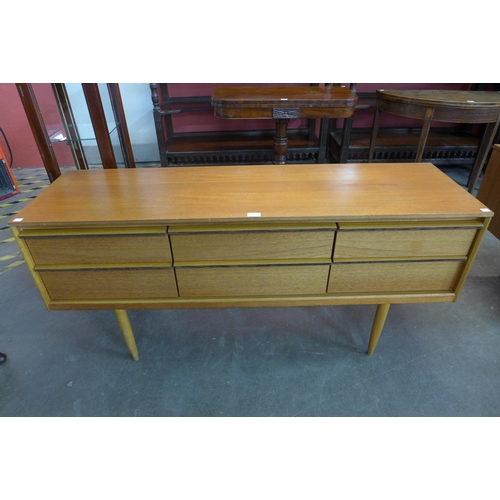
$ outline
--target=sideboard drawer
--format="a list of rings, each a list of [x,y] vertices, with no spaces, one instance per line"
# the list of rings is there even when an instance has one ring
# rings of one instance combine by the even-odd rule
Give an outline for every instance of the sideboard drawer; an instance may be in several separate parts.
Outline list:
[[[154,299],[178,297],[173,268],[155,268],[153,269],[126,269],[98,270],[44,271],[39,273],[49,295],[52,300],[95,300],[118,299]]]
[[[172,262],[170,247],[165,227],[163,233],[143,234],[56,235],[44,236],[22,236],[28,247],[36,266],[55,265],[87,265],[98,264],[102,265],[125,264],[168,264]]]
[[[236,296],[293,295],[324,294],[326,290],[329,269],[330,265],[303,265],[285,266],[244,266],[177,268],[176,272],[180,297],[201,296]]]
[[[391,229],[339,230],[335,248],[334,261],[340,260],[389,258],[456,257],[466,257],[478,230],[478,228],[447,228]]]
[[[223,231],[191,233],[186,232],[170,233],[173,255],[175,263],[192,262],[210,262],[275,260],[298,259],[319,259],[325,262],[331,261],[335,231],[331,229],[318,230],[262,231]]]
[[[417,262],[393,262],[341,263],[332,265],[328,288],[328,293],[359,293],[382,292],[412,292],[435,291],[453,291],[461,270],[466,261],[419,261]]]

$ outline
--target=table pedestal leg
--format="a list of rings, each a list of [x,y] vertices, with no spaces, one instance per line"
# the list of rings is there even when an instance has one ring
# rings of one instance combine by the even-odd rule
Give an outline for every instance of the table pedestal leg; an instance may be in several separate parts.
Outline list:
[[[135,361],[139,360],[138,350],[137,349],[135,339],[133,333],[126,310],[115,310],[115,313],[126,343],[132,357]]]
[[[286,164],[287,162],[286,156],[288,144],[287,127],[290,119],[275,119],[276,125],[276,134],[274,138],[274,151],[273,164]]]
[[[378,305],[371,332],[368,348],[367,354],[372,355],[374,351],[383,329],[390,306],[390,304],[381,304]]]

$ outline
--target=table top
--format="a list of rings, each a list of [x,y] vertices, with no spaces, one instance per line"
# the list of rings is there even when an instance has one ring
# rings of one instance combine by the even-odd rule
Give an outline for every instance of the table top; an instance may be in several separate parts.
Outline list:
[[[466,109],[477,108],[500,109],[500,92],[490,91],[463,91],[441,90],[397,90],[381,89],[377,91],[377,97],[383,99],[398,102],[412,104],[419,104],[431,107],[441,107]]]
[[[255,107],[323,107],[327,108],[336,107],[354,107],[357,100],[357,95],[345,87],[333,86],[329,87],[309,86],[275,86],[271,87],[216,87],[212,95],[212,102],[213,106],[232,107],[250,106]]]
[[[492,216],[493,212],[482,212],[485,206],[447,176],[431,164],[391,164],[268,165],[160,168],[110,169],[66,172],[10,221],[11,225],[36,228],[66,226],[89,227],[178,223],[265,222],[301,221],[320,222],[387,220],[409,220],[439,218],[449,219]]]

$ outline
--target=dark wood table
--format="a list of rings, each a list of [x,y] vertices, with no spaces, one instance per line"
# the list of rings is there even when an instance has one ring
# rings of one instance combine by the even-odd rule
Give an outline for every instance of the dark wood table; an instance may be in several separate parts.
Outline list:
[[[480,143],[468,183],[468,191],[472,192],[476,184],[491,146],[500,121],[500,93],[485,91],[452,91],[430,90],[382,90],[377,90],[377,100],[370,145],[368,161],[372,162],[373,158],[381,111],[405,117],[424,120],[415,162],[421,162],[432,121],[459,123],[472,123],[487,124]]]
[[[274,119],[276,126],[276,134],[274,138],[274,164],[287,164],[286,156],[288,145],[288,139],[287,130],[290,119],[301,118],[347,118],[353,115],[357,97],[355,93],[344,87],[337,87],[300,86],[294,87],[275,86],[271,87],[215,87],[212,97],[215,117],[235,119]]]
[[[489,231],[500,240],[500,144],[493,145],[493,150],[491,155],[482,181],[477,194],[477,199],[485,204],[495,213],[489,226]]]

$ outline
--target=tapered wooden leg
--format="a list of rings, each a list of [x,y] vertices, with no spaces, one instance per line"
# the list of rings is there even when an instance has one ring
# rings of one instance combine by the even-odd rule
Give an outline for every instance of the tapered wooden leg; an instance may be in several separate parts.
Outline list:
[[[434,109],[432,108],[427,108],[425,114],[424,121],[417,151],[416,155],[415,162],[421,162],[425,148],[430,128],[431,122],[433,117]]]
[[[372,133],[370,141],[368,157],[368,163],[371,163],[373,160],[375,147],[376,139],[378,132],[380,120],[380,112],[379,103],[378,103],[375,111],[373,123],[372,128]]]
[[[133,333],[126,310],[115,310],[115,313],[126,343],[132,357],[135,361],[139,360],[138,350],[137,349],[135,339]]]
[[[497,122],[488,124],[482,137],[480,145],[476,153],[476,158],[471,172],[469,178],[467,187],[469,192],[473,194],[478,179],[481,175],[486,158],[491,148],[494,137],[499,124],[498,120]]]
[[[390,304],[381,304],[378,305],[371,332],[368,348],[367,354],[372,355],[374,351],[383,329],[390,306]]]

